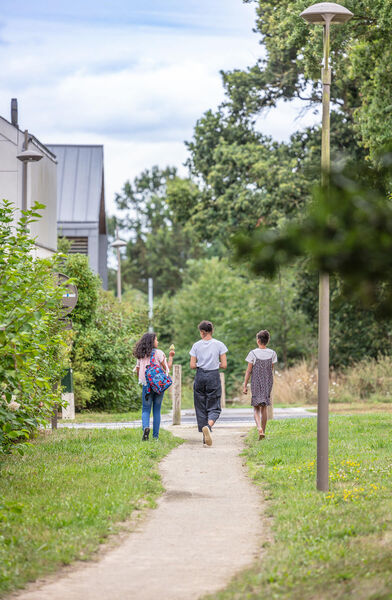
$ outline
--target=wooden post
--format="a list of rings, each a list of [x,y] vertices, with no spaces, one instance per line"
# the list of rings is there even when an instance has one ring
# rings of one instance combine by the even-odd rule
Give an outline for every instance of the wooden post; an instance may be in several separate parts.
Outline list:
[[[226,408],[226,400],[225,381],[225,375],[222,371],[220,374],[221,388],[221,408]]]
[[[172,424],[175,425],[181,425],[181,399],[182,391],[181,386],[182,366],[178,364],[173,366],[173,373],[172,396],[173,415]]]
[[[51,426],[52,430],[57,430],[58,412],[58,403],[55,403],[51,419]]]

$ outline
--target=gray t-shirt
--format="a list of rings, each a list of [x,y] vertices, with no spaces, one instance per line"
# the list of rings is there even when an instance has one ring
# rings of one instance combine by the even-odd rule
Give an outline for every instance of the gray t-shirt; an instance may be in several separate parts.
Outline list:
[[[197,359],[197,367],[207,370],[214,370],[219,369],[220,356],[228,351],[227,347],[220,341],[213,338],[209,340],[200,340],[193,345],[189,353],[189,354]]]

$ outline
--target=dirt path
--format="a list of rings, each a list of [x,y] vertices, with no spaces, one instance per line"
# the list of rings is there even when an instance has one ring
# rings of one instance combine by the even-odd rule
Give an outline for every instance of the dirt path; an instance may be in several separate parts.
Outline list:
[[[262,511],[260,494],[247,477],[239,453],[243,447],[244,431],[219,428],[214,433],[214,446],[203,449],[198,432],[193,429],[174,428],[174,433],[186,439],[186,443],[175,449],[161,464],[161,472],[166,492],[160,500],[157,509],[151,510],[147,518],[116,548],[108,552],[97,562],[91,562],[61,576],[55,581],[48,582],[18,595],[19,600],[191,600],[224,587],[236,572],[249,565],[260,552],[262,537]]]

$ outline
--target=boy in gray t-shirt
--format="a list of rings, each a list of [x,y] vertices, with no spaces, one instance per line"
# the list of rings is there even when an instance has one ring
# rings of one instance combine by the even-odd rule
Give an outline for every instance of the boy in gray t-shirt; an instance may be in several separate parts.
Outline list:
[[[219,372],[220,367],[224,369],[227,367],[227,361],[226,354],[228,350],[226,346],[221,342],[212,337],[213,329],[212,323],[208,321],[202,321],[198,326],[200,333],[202,339],[195,343],[190,350],[190,367],[196,370],[196,375],[194,383],[194,402],[197,421],[199,431],[203,433],[203,443],[212,446],[211,428],[219,417],[221,410],[220,402],[221,398],[221,386]]]

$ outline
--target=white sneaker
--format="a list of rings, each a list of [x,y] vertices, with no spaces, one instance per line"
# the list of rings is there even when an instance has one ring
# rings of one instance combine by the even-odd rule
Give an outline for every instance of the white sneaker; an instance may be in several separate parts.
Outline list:
[[[208,426],[204,426],[202,429],[202,430],[204,437],[204,441],[207,446],[212,446],[212,438],[210,430]]]

